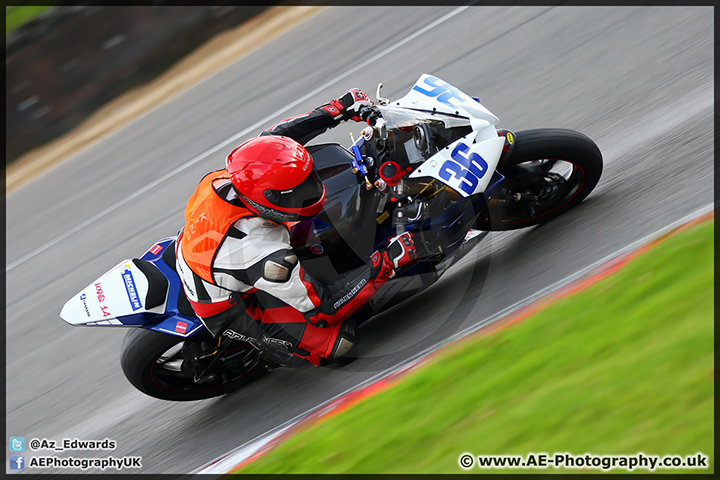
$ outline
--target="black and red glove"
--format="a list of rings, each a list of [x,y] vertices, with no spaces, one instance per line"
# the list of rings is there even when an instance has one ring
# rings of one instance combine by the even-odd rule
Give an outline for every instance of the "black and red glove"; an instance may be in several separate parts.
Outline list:
[[[394,237],[389,240],[389,246],[383,250],[374,252],[371,258],[372,262],[372,267],[376,280],[384,281],[393,278],[395,274],[395,270],[414,261],[417,257],[412,233],[406,232],[398,236]]]
[[[341,120],[353,120],[357,122],[363,121],[360,115],[360,110],[364,107],[369,107],[374,104],[369,99],[366,94],[359,89],[350,89],[344,93],[341,97],[326,104],[322,108],[332,115],[332,117]]]
[[[394,237],[389,240],[389,245],[387,249],[389,256],[393,263],[395,270],[415,260],[417,257],[412,233],[406,232],[398,236]]]

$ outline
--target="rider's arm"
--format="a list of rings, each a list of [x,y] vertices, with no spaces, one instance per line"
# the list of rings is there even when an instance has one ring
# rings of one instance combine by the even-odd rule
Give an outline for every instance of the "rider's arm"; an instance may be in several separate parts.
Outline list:
[[[235,269],[232,275],[254,289],[259,309],[250,314],[257,318],[261,317],[263,322],[272,322],[275,316],[287,323],[293,316],[299,321],[305,321],[320,327],[336,325],[353,313],[372,297],[377,290],[393,275],[395,269],[415,259],[414,245],[410,234],[406,234],[390,244],[388,248],[373,254],[371,265],[363,269],[342,287],[336,291],[332,291],[306,273],[289,245],[289,235],[278,236],[275,232],[266,231],[254,236],[250,230],[249,235],[242,239],[247,251],[254,250],[252,244],[267,253],[243,270]],[[277,229],[283,229],[287,233],[287,228],[278,224]],[[215,273],[225,273],[217,269]],[[268,241],[273,238],[277,239],[273,242]]]
[[[364,269],[350,280],[346,281],[344,287],[333,293],[328,289],[310,276],[298,264],[297,268],[304,284],[314,300],[315,308],[303,313],[305,320],[314,325],[320,327],[332,326],[340,323],[356,311],[370,299],[384,283],[394,275],[394,266],[387,251],[373,253],[372,264]]]
[[[312,139],[337,125],[342,120],[350,120],[361,121],[359,114],[359,108],[371,105],[366,95],[358,89],[351,89],[344,93],[339,99],[333,100],[304,114],[288,118],[263,131],[260,135],[280,135],[292,138],[300,144],[304,144]]]

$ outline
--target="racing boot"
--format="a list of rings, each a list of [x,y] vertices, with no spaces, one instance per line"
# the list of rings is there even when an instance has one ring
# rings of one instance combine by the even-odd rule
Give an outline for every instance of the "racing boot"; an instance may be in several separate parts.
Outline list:
[[[355,360],[358,356],[358,350],[359,334],[357,324],[353,317],[349,317],[342,323],[329,358],[329,360],[341,366],[346,366]]]

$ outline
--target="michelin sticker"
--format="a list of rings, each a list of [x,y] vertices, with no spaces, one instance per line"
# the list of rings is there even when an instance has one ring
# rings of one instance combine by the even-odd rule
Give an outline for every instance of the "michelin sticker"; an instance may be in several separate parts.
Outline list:
[[[126,268],[122,275],[124,283],[133,312],[134,311],[141,309],[142,305],[139,299],[135,282],[131,272],[129,268]],[[129,267],[127,264],[126,267]]]

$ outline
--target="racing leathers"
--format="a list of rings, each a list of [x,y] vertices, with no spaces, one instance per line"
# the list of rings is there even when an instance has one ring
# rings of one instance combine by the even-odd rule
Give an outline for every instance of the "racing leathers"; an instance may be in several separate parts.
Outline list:
[[[369,300],[374,294],[394,273],[394,269],[414,259],[415,255],[411,234],[407,233],[395,239],[388,248],[374,253],[370,264],[340,286],[332,289],[319,283],[305,272],[290,244],[290,224],[275,222],[259,216],[247,207],[238,196],[225,169],[209,173],[198,185],[185,210],[186,224],[177,241],[177,270],[194,311],[214,336],[224,335],[245,340],[262,349],[302,358],[317,366],[325,359],[339,361],[354,353],[357,343],[356,325],[348,317]],[[305,114],[283,120],[260,135],[282,135],[304,143],[336,125],[340,120],[351,118],[341,100],[334,100]]]

